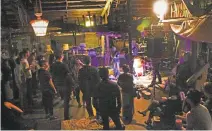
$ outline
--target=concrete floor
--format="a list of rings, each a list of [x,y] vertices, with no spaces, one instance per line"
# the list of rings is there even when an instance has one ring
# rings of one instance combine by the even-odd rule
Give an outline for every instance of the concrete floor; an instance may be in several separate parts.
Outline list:
[[[57,118],[58,116],[58,119],[53,121],[46,120],[45,117],[44,111],[42,107],[41,100],[41,93],[38,93],[38,97],[36,99],[35,97],[36,103],[34,107],[34,112],[31,114],[24,115],[24,118],[36,120],[38,124],[37,129],[42,130],[59,130],[61,129],[61,125],[60,124],[63,119],[63,111],[64,113],[63,106],[63,101],[58,97],[55,98],[54,103],[54,113]],[[146,130],[144,122],[147,120],[148,115],[145,117],[144,117],[136,112],[139,110],[142,111],[146,109],[150,105],[151,101],[152,100],[146,100],[142,98],[140,99],[135,98],[134,100],[135,104],[135,112],[134,117],[132,123],[126,126],[126,129],[129,130]],[[78,103],[77,105],[76,99],[73,98],[70,102],[70,114],[72,117],[72,119],[79,119],[83,118],[88,117],[88,115],[86,109],[82,107],[80,108],[78,108]],[[162,90],[156,89],[156,93],[155,99],[159,99],[163,96],[165,96],[165,95]],[[141,83],[150,84],[151,80],[150,82],[148,76],[145,80],[144,77],[141,82]]]

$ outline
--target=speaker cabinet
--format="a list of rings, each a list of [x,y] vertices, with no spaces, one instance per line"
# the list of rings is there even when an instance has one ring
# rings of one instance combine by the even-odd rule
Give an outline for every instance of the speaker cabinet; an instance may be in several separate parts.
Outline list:
[[[157,58],[161,58],[163,55],[164,50],[165,52],[165,45],[163,43],[163,38],[151,38],[147,39],[147,55],[148,57]]]

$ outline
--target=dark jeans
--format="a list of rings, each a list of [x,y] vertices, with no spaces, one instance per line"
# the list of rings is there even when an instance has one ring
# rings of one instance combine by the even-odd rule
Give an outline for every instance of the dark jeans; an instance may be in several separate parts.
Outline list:
[[[74,96],[76,96],[76,101],[77,99],[78,104],[80,104],[80,88],[76,88],[74,91]]]
[[[32,108],[33,103],[32,92],[33,94],[32,87],[32,78],[28,78],[27,80],[26,78],[26,84],[27,88],[26,86],[27,90],[27,96],[28,108]]]
[[[99,116],[100,116],[99,107],[98,99],[95,97],[93,97],[93,105],[96,111],[96,115]]]
[[[36,73],[37,72],[32,73],[32,85],[33,95],[36,95],[37,86],[37,82]]]
[[[118,112],[116,113],[106,112],[108,113],[101,113],[101,115],[103,122],[103,130],[109,130],[109,117],[112,119],[115,125],[117,130],[122,130],[122,125],[120,119],[119,113]]]
[[[160,64],[159,63],[154,65],[153,66],[153,77],[152,84],[155,84],[156,82],[157,76],[159,81],[159,82],[163,82],[162,81],[160,73],[159,69],[160,70],[159,68]]]
[[[64,102],[64,120],[69,120],[70,119],[69,112],[69,103],[70,99],[71,91],[64,90],[63,92]]]
[[[84,100],[85,98],[87,113],[88,111],[89,117],[95,116],[94,115],[92,107],[92,100],[91,102],[92,98],[93,97],[85,97]]]
[[[52,95],[54,94],[49,91],[44,91],[42,94],[42,101],[44,106],[45,112],[46,114],[50,114],[52,117],[53,113],[53,98],[54,96]]]

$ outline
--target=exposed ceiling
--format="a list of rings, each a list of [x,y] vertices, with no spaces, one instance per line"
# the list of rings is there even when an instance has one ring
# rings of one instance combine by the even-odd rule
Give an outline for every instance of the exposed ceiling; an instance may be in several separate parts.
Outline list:
[[[130,0],[131,2],[131,11],[132,17],[148,17],[152,16],[152,9],[153,3],[157,0]],[[129,0],[121,0],[119,5],[115,8],[117,12],[118,10],[119,14],[120,15],[126,15],[127,11],[127,1]]]
[[[89,16],[87,15],[94,16],[92,15],[100,16],[101,13],[106,3],[106,0],[65,0],[41,0],[42,9],[43,13],[43,17],[44,19],[48,19],[49,21],[62,20],[66,23],[75,23],[75,21],[81,21],[83,16]],[[30,6],[28,9],[30,16],[33,16],[34,13],[35,1],[33,3],[34,6]]]
[[[1,3],[1,10],[2,14],[1,17],[2,23],[2,27],[7,27],[16,29],[23,25],[23,24],[27,23],[27,15],[25,11],[24,13],[24,8],[22,4],[17,0],[2,0]]]

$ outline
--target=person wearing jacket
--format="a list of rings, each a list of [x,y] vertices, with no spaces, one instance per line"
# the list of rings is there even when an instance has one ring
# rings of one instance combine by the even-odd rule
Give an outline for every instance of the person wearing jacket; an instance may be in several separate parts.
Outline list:
[[[53,81],[55,85],[57,90],[58,90],[62,100],[64,100],[64,120],[66,120],[70,119],[69,112],[69,105],[71,90],[72,89],[68,86],[66,86],[70,84],[67,84],[67,79],[70,78],[69,72],[70,73],[68,66],[66,65],[68,64],[63,63],[63,58],[64,58],[62,54],[62,52],[56,55],[56,62],[52,64],[51,69],[50,67],[50,71],[52,75]]]
[[[97,98],[99,102],[99,108],[100,114],[102,118],[103,122],[103,130],[109,130],[109,117],[112,119],[115,124],[117,130],[122,130],[124,129],[124,125],[123,127],[120,120],[121,104],[121,98],[120,87],[115,83],[109,80],[109,72],[107,68],[100,68],[99,70],[99,74],[102,80],[97,86]]]
[[[96,89],[96,85],[100,82],[100,78],[98,72],[98,70],[94,67],[90,65],[91,59],[89,56],[85,56],[84,60],[84,64],[85,64],[79,71],[79,76],[78,78],[79,82],[79,86],[83,94],[83,100],[84,100],[86,104],[86,108],[89,115],[89,117],[93,117],[94,115],[92,107],[92,103],[91,102],[93,97],[93,99],[94,107],[98,110],[96,103],[96,96],[97,94],[95,93]]]
[[[70,75],[72,76],[73,83],[73,87],[71,87],[75,89],[73,89],[74,95],[76,98],[78,105],[78,107],[81,107],[82,106],[80,102],[80,90],[78,80],[78,74],[80,67],[80,66],[77,60],[74,56],[71,56],[70,55],[69,60],[68,66],[70,71]]]
[[[122,95],[123,111],[123,116],[124,118],[127,123],[131,123],[132,119],[133,119],[134,109],[134,91],[133,93],[134,89],[133,89],[134,87],[133,78],[132,74],[129,73],[130,69],[129,70],[129,66],[125,65],[124,64],[122,68],[124,72],[124,73],[119,76],[118,81],[118,85],[121,87],[122,91]]]
[[[40,84],[42,91],[42,100],[44,107],[46,115],[46,118],[52,119],[56,119],[55,118],[53,115],[53,102],[54,94],[58,93],[57,92],[52,80],[52,78],[49,72],[48,73],[49,65],[47,61],[42,61],[40,67],[41,65],[41,69],[39,69],[38,73]]]

